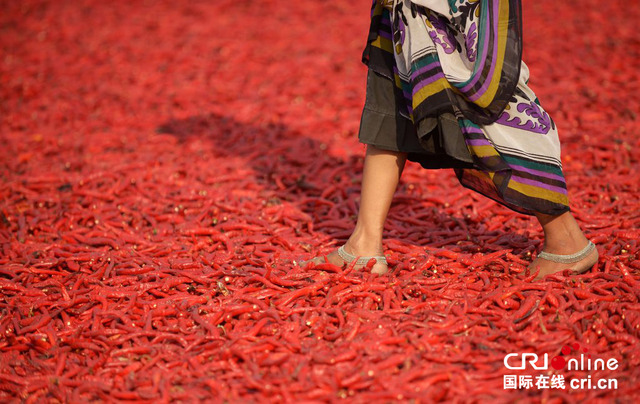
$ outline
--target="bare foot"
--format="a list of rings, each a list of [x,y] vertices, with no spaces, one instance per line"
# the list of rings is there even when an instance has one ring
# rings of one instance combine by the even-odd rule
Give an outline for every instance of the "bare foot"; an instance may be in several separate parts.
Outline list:
[[[541,279],[548,275],[568,270],[573,273],[579,274],[585,272],[595,265],[598,260],[598,252],[586,238],[572,214],[568,211],[558,215],[535,214],[542,227],[546,239],[542,250],[545,254],[541,253],[529,266],[529,270],[532,274],[539,270],[536,280]],[[570,254],[575,256],[569,259]]]
[[[552,274],[568,270],[572,273],[579,274],[586,272],[598,262],[599,255],[595,247],[591,252],[583,258],[576,262],[572,263],[561,263],[552,261],[538,256],[528,267],[531,273],[535,273],[539,268],[539,272],[535,279],[536,280],[541,280],[546,276]],[[579,247],[567,251],[567,248],[563,248],[562,251],[554,251],[553,254],[563,254],[561,255],[571,254],[581,250],[586,247],[586,243]]]
[[[317,265],[328,262],[337,266],[343,267],[349,264],[341,258],[337,250],[337,249],[325,256],[318,256],[301,263],[303,267],[312,262]],[[344,248],[347,253],[360,258],[371,256],[379,256],[384,255],[380,252],[382,249],[381,247],[375,250],[354,249],[349,241],[347,241]],[[378,261],[371,267],[371,272],[375,274],[383,274],[388,272],[388,265],[383,262]],[[353,269],[362,269],[366,265],[355,265]]]

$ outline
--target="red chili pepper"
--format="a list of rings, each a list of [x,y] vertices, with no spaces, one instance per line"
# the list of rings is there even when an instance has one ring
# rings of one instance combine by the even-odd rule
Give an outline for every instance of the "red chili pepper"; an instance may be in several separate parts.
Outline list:
[[[341,80],[319,79],[313,68],[332,73],[334,66],[351,66],[353,54],[334,44],[362,34],[362,26],[351,21],[364,10],[359,2],[344,2],[332,19],[315,19],[314,36],[302,16],[326,15],[321,2],[300,2],[287,5],[287,29],[282,31],[283,9],[256,4],[249,13],[243,2],[224,2],[224,13],[208,4],[176,5],[169,14],[163,2],[124,3],[116,10],[92,0],[80,7],[52,1],[45,6],[26,0],[6,3],[0,18],[3,29],[2,133],[0,201],[0,395],[4,401],[189,401],[268,402],[463,401],[468,397],[510,402],[525,391],[504,389],[501,370],[506,352],[558,355],[564,345],[581,344],[569,354],[618,359],[618,389],[529,389],[544,401],[619,401],[635,395],[633,380],[640,328],[639,251],[638,182],[634,172],[640,146],[633,132],[634,112],[640,109],[633,90],[634,66],[638,46],[632,25],[640,11],[617,2],[596,5],[609,17],[584,12],[579,24],[556,19],[575,11],[569,3],[541,1],[534,14],[523,1],[528,30],[536,31],[532,61],[564,81],[537,81],[544,104],[563,120],[563,168],[568,177],[572,212],[603,257],[593,270],[581,275],[557,274],[535,283],[530,257],[543,243],[536,222],[458,186],[454,174],[406,166],[385,226],[385,251],[391,271],[383,276],[371,275],[373,260],[364,266],[324,264],[293,267],[294,256],[335,248],[351,237],[359,207],[363,149],[357,142],[359,99],[364,99],[361,69],[340,68]],[[613,34],[626,49],[611,56],[609,47],[554,41],[568,29],[587,42],[599,36],[593,25]],[[282,70],[302,72],[293,93]],[[604,86],[584,92],[585,77]],[[626,105],[605,102],[611,89]],[[253,97],[231,97],[232,89],[246,89]],[[202,62],[212,48],[218,56],[214,64]],[[231,36],[240,20],[243,36]],[[554,63],[544,62],[555,45]],[[109,50],[106,64],[97,48]],[[565,103],[546,95],[565,94]],[[593,181],[605,171],[606,181]]]
[[[624,281],[630,285],[630,286],[635,287],[637,286],[637,283],[634,277],[632,276],[630,271],[628,267],[623,263],[618,261],[616,264],[618,267],[623,276]]]

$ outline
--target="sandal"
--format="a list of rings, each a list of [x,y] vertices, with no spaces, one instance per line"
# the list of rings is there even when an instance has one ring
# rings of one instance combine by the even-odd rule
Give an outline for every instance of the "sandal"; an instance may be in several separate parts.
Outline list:
[[[587,246],[582,250],[576,253],[567,255],[562,255],[549,253],[542,251],[538,254],[538,257],[553,262],[567,264],[576,263],[580,261],[589,255],[595,248],[595,244],[589,240]]]
[[[355,265],[366,265],[371,259],[375,259],[377,263],[381,263],[385,265],[388,265],[387,261],[385,256],[365,256],[357,257],[345,251],[343,244],[337,251],[340,258],[347,264],[351,264],[356,259]]]
[[[343,266],[345,265],[354,267],[358,266],[363,267],[367,265],[371,260],[371,259],[375,259],[377,263],[387,266],[388,264],[385,256],[363,256],[357,257],[351,254],[346,251],[343,244],[336,252],[338,256],[343,262],[343,264],[337,266]],[[325,263],[329,263],[327,256],[318,256],[306,261],[299,261],[299,265],[303,267],[312,262],[316,264]],[[319,261],[322,259],[322,262]]]
[[[576,270],[570,267],[568,267],[559,272],[570,270],[576,274],[580,274],[586,272],[596,264],[598,259],[598,256],[595,244],[589,240],[588,243],[581,251],[571,254],[564,255],[548,253],[544,251],[539,252],[536,258],[539,258],[556,263],[565,264],[574,264],[583,260],[595,251],[596,251],[596,256],[593,262],[580,269]],[[544,276],[552,274],[550,273],[542,276],[538,275],[535,279],[542,279]]]

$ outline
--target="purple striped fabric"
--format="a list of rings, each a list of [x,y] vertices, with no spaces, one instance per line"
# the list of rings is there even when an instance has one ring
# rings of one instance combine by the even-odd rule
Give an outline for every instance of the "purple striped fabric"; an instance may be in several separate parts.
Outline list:
[[[491,82],[491,78],[496,68],[498,48],[497,42],[493,48],[493,57],[490,70],[481,88],[472,95],[468,97],[470,101],[475,101],[484,95],[487,89]],[[496,17],[494,21],[493,31],[495,40],[497,40],[499,34],[498,23],[499,19]],[[498,11],[499,13],[498,1],[494,1],[494,12],[497,17]]]
[[[545,189],[566,195],[567,195],[567,190],[563,188],[543,183],[539,181],[528,179],[514,175],[512,175],[510,180],[524,184],[534,186],[540,188]]]
[[[476,59],[475,67],[485,65],[488,54],[487,50],[489,41],[490,23],[490,19],[487,19],[486,24],[486,28],[484,36],[482,60]],[[480,78],[481,74],[474,69],[473,77],[470,82],[461,89],[462,92],[468,92],[477,82]],[[496,9],[496,5],[498,4],[498,0],[493,0],[494,8],[494,12]],[[496,17],[496,25],[498,19]]]
[[[421,74],[422,74],[434,68],[435,67],[441,67],[440,63],[437,61],[435,61],[417,70],[412,72],[411,77],[413,79]]]
[[[388,32],[383,31],[379,32],[379,34],[380,36],[390,40],[392,40],[392,35]]]
[[[519,165],[509,164],[510,167],[516,170],[528,173],[534,175],[560,181],[565,182],[565,180],[563,176],[538,170],[525,167]]]
[[[440,79],[445,78],[444,73],[441,71],[426,79],[421,81],[418,85],[413,88],[412,93],[414,95],[420,90],[430,84],[431,84]]]
[[[482,129],[476,127],[462,126],[461,124],[461,131],[462,129],[463,133],[470,134],[479,134],[484,136],[484,131],[483,133]]]
[[[465,141],[467,145],[474,146],[485,146],[489,145],[490,147],[491,143],[488,140],[484,139],[466,139]]]

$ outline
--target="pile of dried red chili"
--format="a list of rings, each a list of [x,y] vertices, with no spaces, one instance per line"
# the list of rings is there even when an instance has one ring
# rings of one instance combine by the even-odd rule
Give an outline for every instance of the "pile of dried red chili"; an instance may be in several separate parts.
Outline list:
[[[356,210],[363,150],[355,138],[363,99],[365,68],[358,62],[366,35],[369,2],[236,2],[104,2],[89,0],[60,2],[28,0],[4,4],[0,22],[0,400],[46,401],[133,400],[326,401],[343,398],[361,401],[503,400],[574,401],[600,398],[634,401],[640,379],[640,235],[638,114],[640,97],[637,62],[640,46],[635,29],[640,10],[626,2],[525,2],[525,59],[532,71],[532,86],[561,129],[565,167],[576,217],[600,250],[601,260],[590,274],[530,283],[524,271],[542,238],[535,222],[461,188],[450,171],[431,172],[408,166],[386,228],[391,273],[382,277],[326,265],[301,270],[293,261],[330,250],[348,236]],[[509,352],[560,355],[563,346],[576,343],[595,358],[615,358],[620,364],[614,371],[564,372],[565,378],[617,378],[618,389],[504,388],[504,375],[555,374],[559,371],[508,370],[503,359]]]

